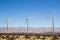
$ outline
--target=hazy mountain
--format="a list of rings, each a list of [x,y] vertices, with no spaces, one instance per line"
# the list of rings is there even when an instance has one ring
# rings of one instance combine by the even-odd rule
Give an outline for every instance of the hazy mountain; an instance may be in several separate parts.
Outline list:
[[[25,33],[27,32],[27,28],[25,27],[10,27],[7,29],[8,28],[0,28],[0,33]],[[43,33],[52,32],[52,28],[28,28],[28,32],[31,33]],[[60,32],[60,30],[59,32],[60,28],[55,28],[55,32],[58,32],[56,33]],[[8,32],[7,31],[8,29]]]

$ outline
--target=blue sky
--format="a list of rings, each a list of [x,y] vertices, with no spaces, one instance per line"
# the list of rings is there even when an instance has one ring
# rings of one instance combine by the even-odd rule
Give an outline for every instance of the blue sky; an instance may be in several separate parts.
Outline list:
[[[6,17],[9,17],[9,27],[26,27],[25,20],[26,20],[26,16],[27,16],[31,17],[29,19],[29,27],[52,27],[52,22],[50,21],[52,21],[50,17],[52,16],[54,8],[55,10],[55,27],[60,27],[60,0],[0,0],[0,27],[6,27]],[[47,20],[47,18],[48,18],[48,19]]]

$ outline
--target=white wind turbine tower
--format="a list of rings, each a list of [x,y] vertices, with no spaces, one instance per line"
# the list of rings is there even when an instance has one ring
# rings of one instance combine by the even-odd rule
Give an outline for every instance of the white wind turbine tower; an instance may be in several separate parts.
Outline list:
[[[54,21],[55,17],[55,10],[53,10],[53,13],[51,18],[52,20],[52,34],[53,40],[55,40],[55,37],[54,39],[55,36],[54,37],[55,34],[55,28],[54,23],[55,19]]]
[[[6,19],[4,23],[2,24],[6,24],[6,32],[8,32],[8,24],[9,18],[8,17],[4,18]]]
[[[29,33],[29,29],[28,31],[29,27],[29,18],[31,17],[26,17],[26,22],[25,20],[26,28],[26,33],[25,38],[28,38],[25,40],[28,40],[30,38]]]
[[[5,21],[7,28],[6,29],[6,33],[7,33],[8,33],[8,17],[6,17],[6,21]],[[2,39],[4,37],[4,38],[6,38],[5,39],[9,37],[8,34],[6,35],[8,36],[4,36],[6,37],[3,36]]]
[[[52,28],[53,26],[52,30],[53,28],[52,32],[53,30],[53,36],[55,33],[54,32],[55,28],[54,23],[55,15],[55,11],[54,9],[52,16]]]
[[[7,31],[8,34],[8,16],[6,19]]]
[[[55,11],[54,9],[51,17],[48,17],[52,19],[52,34],[54,34],[55,27],[54,24],[55,19],[54,21],[55,17]]]
[[[26,21],[25,22],[27,29],[27,33],[28,35],[28,31],[29,23],[29,18],[31,17],[26,17]]]
[[[7,17],[6,16],[6,21],[7,33],[8,33],[9,22],[7,22],[11,19]]]

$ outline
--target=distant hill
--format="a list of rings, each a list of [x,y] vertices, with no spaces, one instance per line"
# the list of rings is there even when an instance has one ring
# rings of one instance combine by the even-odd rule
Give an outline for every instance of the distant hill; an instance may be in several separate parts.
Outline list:
[[[27,32],[27,28],[25,27],[10,27],[8,28],[8,32],[7,32],[7,28],[0,28],[0,33],[25,33]],[[52,28],[28,28],[28,32],[31,33],[43,33],[52,32]],[[60,28],[55,28],[55,31],[56,33],[60,33]]]

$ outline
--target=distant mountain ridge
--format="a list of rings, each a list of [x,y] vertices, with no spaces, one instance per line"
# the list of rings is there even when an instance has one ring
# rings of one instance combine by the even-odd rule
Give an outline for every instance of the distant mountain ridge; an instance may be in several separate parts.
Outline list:
[[[0,33],[25,33],[27,32],[27,28],[25,27],[10,27],[7,29],[6,27],[0,27]],[[52,32],[52,28],[39,28],[41,27],[37,28],[39,27],[35,28],[29,27],[28,29],[28,33],[43,33]],[[60,28],[55,28],[54,32],[55,31],[56,32],[60,32]],[[8,29],[8,32],[7,31]]]

